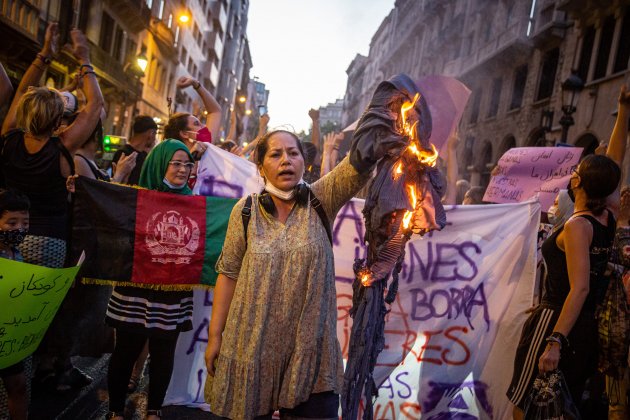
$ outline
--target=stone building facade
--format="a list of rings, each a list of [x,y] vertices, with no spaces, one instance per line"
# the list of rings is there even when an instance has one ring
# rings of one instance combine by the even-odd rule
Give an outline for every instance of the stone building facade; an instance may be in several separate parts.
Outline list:
[[[473,185],[486,185],[492,168],[503,153],[511,147],[555,145],[561,139],[562,85],[574,68],[586,84],[576,102],[575,125],[569,128],[568,143],[581,146],[591,153],[599,142],[607,140],[612,131],[619,88],[629,74],[630,38],[630,0],[599,1],[585,0],[505,0],[494,2],[478,0],[415,1],[398,0],[373,37],[368,58],[355,57],[348,70],[348,83],[343,123],[348,123],[362,112],[379,82],[397,73],[407,73],[414,79],[433,74],[443,74],[458,78],[471,89],[472,94],[460,124],[460,145],[458,151],[461,177],[469,179]],[[549,116],[553,111],[552,124],[543,126],[543,115]]]
[[[176,91],[175,81],[182,76],[196,77],[212,94],[217,95],[223,74],[239,74],[239,80],[249,73],[251,58],[241,59],[249,54],[247,45],[230,42],[237,27],[239,41],[245,39],[248,5],[247,0],[0,0],[0,36],[8,41],[0,44],[0,58],[13,82],[17,84],[40,48],[48,21],[58,21],[62,36],[74,25],[83,30],[91,44],[91,58],[104,95],[107,118],[104,122],[105,134],[129,136],[134,115],[145,114],[152,116],[161,127],[169,116],[168,99],[172,99],[171,111],[186,111],[194,113],[203,119],[202,104],[194,93],[187,90],[180,92]],[[52,87],[61,88],[67,84],[76,68],[73,58],[63,52],[54,60],[42,82]],[[147,59],[147,67],[142,73],[136,63],[139,57]],[[239,15],[234,24],[231,19],[233,15]]]

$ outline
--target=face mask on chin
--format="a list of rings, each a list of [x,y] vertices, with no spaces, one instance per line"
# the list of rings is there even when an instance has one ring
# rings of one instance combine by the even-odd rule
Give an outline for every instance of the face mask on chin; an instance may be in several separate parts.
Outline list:
[[[23,229],[0,230],[0,243],[10,247],[15,247],[19,245],[24,239],[28,233],[28,229],[21,228]]]

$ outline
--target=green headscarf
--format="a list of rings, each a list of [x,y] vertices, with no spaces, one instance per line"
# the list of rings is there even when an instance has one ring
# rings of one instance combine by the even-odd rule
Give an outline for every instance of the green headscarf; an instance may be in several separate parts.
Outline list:
[[[139,182],[139,186],[149,189],[165,192],[169,192],[177,194],[192,195],[192,192],[188,185],[181,189],[173,189],[169,187],[163,182],[169,163],[172,159],[173,155],[179,150],[185,151],[192,163],[194,160],[185,144],[178,140],[172,139],[166,139],[158,144],[148,155],[143,165],[140,176]]]

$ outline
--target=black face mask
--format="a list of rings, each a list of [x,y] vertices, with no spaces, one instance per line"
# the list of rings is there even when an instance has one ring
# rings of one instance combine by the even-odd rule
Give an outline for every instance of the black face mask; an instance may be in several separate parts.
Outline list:
[[[21,228],[23,229],[4,230],[0,230],[0,243],[10,247],[15,247],[21,243],[24,239],[28,233],[28,229]]]
[[[573,203],[575,203],[575,196],[570,184],[570,182],[567,188],[567,194]]]

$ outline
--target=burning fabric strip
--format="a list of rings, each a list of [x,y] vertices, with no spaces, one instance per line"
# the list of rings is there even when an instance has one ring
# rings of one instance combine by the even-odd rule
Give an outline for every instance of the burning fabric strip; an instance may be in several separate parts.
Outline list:
[[[356,420],[362,393],[365,398],[364,419],[372,419],[372,398],[377,396],[377,387],[372,376],[378,356],[384,347],[384,323],[388,310],[385,303],[391,304],[396,297],[398,282],[407,243],[413,233],[423,235],[434,230],[441,230],[446,224],[446,215],[440,200],[446,186],[444,177],[435,167],[438,156],[436,148],[430,141],[432,122],[428,104],[412,80],[407,75],[398,75],[378,86],[368,107],[358,123],[354,136],[350,156],[362,156],[385,155],[377,164],[376,174],[370,186],[364,209],[368,250],[367,260],[356,260],[354,265],[353,304],[350,314],[353,318],[348,361],[345,373],[342,400],[342,418]],[[391,272],[392,282],[386,287]]]

